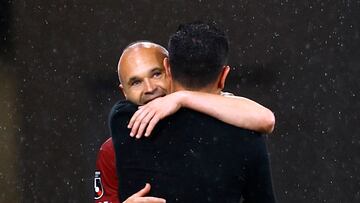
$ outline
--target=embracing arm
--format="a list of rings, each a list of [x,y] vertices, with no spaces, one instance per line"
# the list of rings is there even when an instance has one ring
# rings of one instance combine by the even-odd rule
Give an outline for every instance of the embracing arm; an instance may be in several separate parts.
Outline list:
[[[257,103],[247,98],[234,96],[224,96],[200,92],[188,91],[179,91],[163,97],[158,98],[139,108],[139,110],[134,114],[129,123],[129,128],[132,128],[131,135],[140,138],[145,130],[146,128],[145,136],[149,135],[156,124],[159,120],[174,113],[182,107],[188,108],[207,114],[224,122],[235,126],[256,131],[263,133],[271,133],[273,130],[275,122],[274,114],[268,109]]]
[[[177,94],[182,94],[181,98],[181,106],[188,108],[207,114],[224,122],[235,126],[264,133],[270,133],[274,130],[275,119],[274,114],[270,110],[263,106],[249,99],[243,97],[235,96],[224,96],[200,92],[185,91],[181,91]]]

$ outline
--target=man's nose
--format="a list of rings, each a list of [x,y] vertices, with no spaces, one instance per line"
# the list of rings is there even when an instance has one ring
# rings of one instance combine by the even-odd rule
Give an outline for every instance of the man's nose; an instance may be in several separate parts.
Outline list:
[[[145,93],[151,93],[155,90],[155,86],[151,80],[146,79],[145,81],[144,79],[145,87]]]

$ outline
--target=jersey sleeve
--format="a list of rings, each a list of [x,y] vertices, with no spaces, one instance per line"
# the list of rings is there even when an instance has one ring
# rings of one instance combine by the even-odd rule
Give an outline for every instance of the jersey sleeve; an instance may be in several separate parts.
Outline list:
[[[104,142],[99,151],[96,162],[96,168],[94,180],[94,189],[95,195],[94,197],[95,203],[119,203],[118,196],[118,179],[116,171],[115,158],[115,154],[112,139],[110,138],[105,142]]]

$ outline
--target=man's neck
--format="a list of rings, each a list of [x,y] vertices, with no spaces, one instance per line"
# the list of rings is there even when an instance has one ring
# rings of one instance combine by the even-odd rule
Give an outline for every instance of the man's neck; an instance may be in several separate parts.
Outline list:
[[[214,85],[210,85],[202,88],[189,88],[182,85],[174,81],[173,81],[172,85],[171,87],[172,87],[171,91],[174,92],[185,90],[190,91],[195,91],[208,93],[213,94],[220,94],[220,90],[216,88],[214,88]]]

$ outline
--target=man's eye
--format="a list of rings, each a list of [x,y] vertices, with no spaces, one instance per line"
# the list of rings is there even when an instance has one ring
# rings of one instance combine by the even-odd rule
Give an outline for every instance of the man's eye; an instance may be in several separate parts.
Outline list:
[[[142,82],[137,80],[135,82],[134,80],[131,84],[131,86],[136,86],[140,84]]]
[[[160,72],[155,72],[153,75],[153,77],[158,78],[163,74]]]

